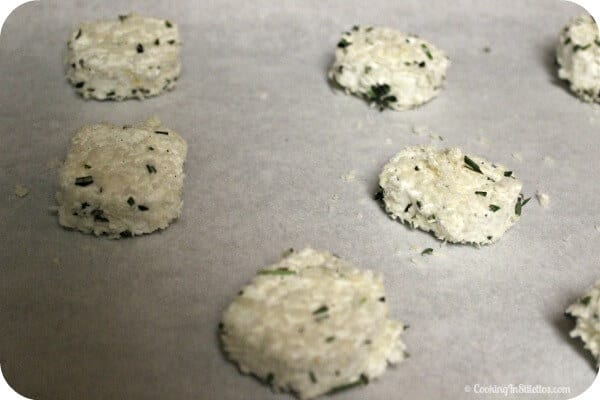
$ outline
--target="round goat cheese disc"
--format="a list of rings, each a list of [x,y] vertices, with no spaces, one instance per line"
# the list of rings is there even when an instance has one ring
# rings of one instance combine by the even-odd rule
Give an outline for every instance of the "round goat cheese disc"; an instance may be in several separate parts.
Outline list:
[[[406,110],[427,102],[438,95],[444,81],[449,62],[447,55],[432,44],[413,35],[406,35],[393,29],[382,27],[369,27],[355,26],[348,32],[344,33],[337,46],[335,61],[329,70],[329,78],[345,89],[349,93],[365,98],[371,105],[382,109]]]
[[[83,24],[72,33],[69,41],[66,60],[67,77],[78,93],[85,98],[92,98],[100,100],[122,100],[130,98],[141,99],[157,95],[166,90],[173,89],[179,76],[181,67],[180,56],[181,39],[177,25],[167,20],[147,17],[131,14],[122,16],[114,20],[105,20]]]
[[[152,118],[144,122],[131,126],[116,126],[108,124],[100,124],[82,127],[72,138],[70,148],[59,177],[60,190],[57,194],[59,223],[63,226],[98,235],[106,235],[112,239],[143,234],[166,228],[172,221],[180,216],[183,203],[181,197],[184,177],[183,166],[187,151],[187,145],[183,138],[173,131],[162,127],[158,119]]]
[[[597,360],[600,367],[600,280],[598,280],[593,287],[589,289],[585,295],[567,309],[566,313],[574,317],[576,322],[575,329],[570,334],[572,338],[579,337],[583,341],[586,349],[590,351]]]
[[[568,81],[571,89],[581,100],[588,102],[600,102],[600,38],[597,26],[592,17],[588,15],[583,15],[573,19],[565,26],[561,32],[556,52],[556,59],[558,66],[558,74],[560,78]]]
[[[386,212],[393,218],[425,231],[430,231],[438,238],[445,241],[459,243],[488,244],[496,241],[519,219],[522,207],[526,202],[520,193],[523,184],[516,179],[513,173],[501,165],[492,163],[476,156],[467,156],[457,148],[440,150],[429,147],[408,147],[398,153],[385,165],[379,177],[379,183]]]
[[[362,385],[383,374],[388,364],[402,361],[407,355],[400,336],[404,329],[403,323],[389,318],[382,279],[371,271],[357,269],[330,253],[307,248],[298,252],[293,252],[277,263],[263,270],[241,291],[225,312],[220,327],[222,344],[229,357],[238,364],[241,371],[257,376],[276,390],[293,392],[303,399]]]

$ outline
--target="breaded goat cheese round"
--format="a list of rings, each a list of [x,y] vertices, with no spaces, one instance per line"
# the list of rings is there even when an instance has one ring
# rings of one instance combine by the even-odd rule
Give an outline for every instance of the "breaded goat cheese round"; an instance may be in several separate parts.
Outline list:
[[[183,138],[176,133],[163,127],[156,117],[132,126],[116,126],[109,124],[99,124],[83,127],[72,138],[69,151],[59,176],[60,189],[56,196],[59,205],[58,212],[60,225],[87,233],[117,238],[139,235],[166,228],[172,221],[180,216],[183,203],[181,197],[184,177],[183,166],[187,151],[187,145]]]
[[[566,313],[574,317],[576,322],[575,329],[570,334],[571,338],[580,337],[583,342],[586,349],[590,351],[597,360],[600,367],[600,280],[598,280],[593,287],[590,288],[585,295],[567,309]]]
[[[142,99],[157,95],[164,91],[173,89],[180,74],[181,65],[180,60],[181,39],[177,25],[167,20],[129,14],[114,20],[104,20],[83,24],[72,33],[68,45],[68,50],[66,59],[67,77],[78,93],[85,98],[92,98],[100,100],[122,100],[130,98]]]
[[[398,363],[406,357],[400,336],[404,329],[402,322],[389,319],[382,278],[367,270],[360,270],[330,253],[307,248],[298,252],[292,252],[277,263],[263,270],[241,291],[225,312],[220,327],[220,333],[223,346],[230,359],[238,364],[241,372],[253,374],[279,391],[289,391],[304,399],[361,385],[382,374],[389,363]]]
[[[413,35],[406,35],[393,29],[382,27],[367,27],[355,26],[348,32],[344,33],[337,46],[335,61],[329,70],[329,78],[345,89],[349,93],[365,98],[372,106],[376,106],[381,110],[388,108],[396,110],[406,110],[425,103],[437,96],[443,84],[450,61],[444,53],[432,44]]]
[[[560,78],[568,81],[571,89],[581,100],[588,102],[600,102],[600,38],[598,28],[592,17],[588,15],[582,15],[573,19],[562,30],[556,52],[556,59],[558,66],[558,74]]]
[[[458,148],[440,150],[430,147],[417,147],[406,147],[393,157],[384,167],[379,177],[381,191],[378,195],[382,198],[387,212],[393,218],[425,231],[430,231],[438,238],[445,241],[459,243],[488,244],[496,241],[520,218],[521,208],[529,199],[525,200],[521,194],[522,183],[515,178],[512,172],[503,167],[476,156],[467,156]]]

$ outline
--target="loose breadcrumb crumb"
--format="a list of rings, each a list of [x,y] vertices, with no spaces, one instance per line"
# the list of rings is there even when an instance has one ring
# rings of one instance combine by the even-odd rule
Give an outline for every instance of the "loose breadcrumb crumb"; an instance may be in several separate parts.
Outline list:
[[[26,187],[20,184],[18,184],[15,186],[15,190],[14,192],[17,197],[22,198],[28,195],[29,191]]]
[[[544,208],[548,208],[550,203],[550,197],[548,194],[538,191],[536,193],[536,198],[539,204]]]

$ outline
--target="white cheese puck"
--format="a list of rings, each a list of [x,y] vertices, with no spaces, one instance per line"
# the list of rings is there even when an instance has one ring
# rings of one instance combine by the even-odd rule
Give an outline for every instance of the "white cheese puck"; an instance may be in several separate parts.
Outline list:
[[[556,59],[558,66],[558,74],[560,78],[568,81],[571,89],[581,100],[588,102],[600,102],[600,40],[598,28],[592,17],[588,15],[581,15],[571,20],[561,31],[556,52]]]
[[[570,336],[574,338],[580,337],[583,342],[586,349],[589,350],[598,361],[600,367],[600,279],[593,286],[575,303],[570,306],[565,312],[574,317],[576,322],[575,329],[570,332]]]
[[[180,73],[180,55],[181,39],[177,25],[167,20],[147,17],[131,14],[122,16],[114,20],[104,20],[83,24],[72,33],[68,45],[68,50],[66,59],[67,77],[78,93],[85,98],[92,98],[100,100],[122,100],[130,98],[141,99],[157,95],[166,90],[173,89]]]
[[[385,208],[392,218],[408,224],[412,227],[432,232],[437,238],[445,241],[459,243],[488,244],[496,241],[519,219],[522,206],[529,200],[524,200],[520,194],[522,183],[515,178],[513,173],[502,166],[476,156],[467,156],[458,148],[440,150],[430,147],[408,147],[398,153],[385,165],[379,177],[379,183]]]
[[[59,222],[63,226],[98,235],[106,235],[111,238],[127,237],[147,233],[166,228],[169,223],[180,216],[182,205],[183,167],[188,145],[177,133],[162,127],[159,119],[153,118],[130,127],[101,124],[86,126],[80,129],[71,140],[71,146],[59,176],[60,190],[57,194]]]
[[[345,89],[349,93],[365,98],[372,106],[377,106],[381,110],[388,108],[396,110],[406,110],[427,102],[438,95],[444,81],[449,62],[447,56],[431,43],[412,35],[406,35],[391,28],[354,26],[349,32],[344,33],[337,46],[334,62],[329,71],[329,78]]]
[[[402,361],[407,355],[400,336],[404,329],[403,323],[389,319],[382,278],[370,271],[356,269],[348,263],[327,252],[307,248],[287,255],[279,262],[263,270],[241,291],[225,312],[220,327],[221,342],[229,357],[238,364],[241,372],[255,375],[277,390],[293,392],[303,399],[362,385],[383,374],[388,364]]]

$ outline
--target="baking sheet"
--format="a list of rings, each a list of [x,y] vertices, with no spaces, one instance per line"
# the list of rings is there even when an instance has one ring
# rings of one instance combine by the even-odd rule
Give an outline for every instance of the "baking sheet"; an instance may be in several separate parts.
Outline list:
[[[174,5],[159,1],[80,1],[30,3],[17,9],[6,22],[0,38],[0,271],[0,362],[7,381],[23,395],[36,399],[73,398],[282,399],[252,378],[241,375],[219,350],[216,326],[224,309],[239,289],[262,267],[276,260],[283,249],[308,245],[333,251],[357,265],[384,274],[391,314],[412,326],[404,336],[411,358],[386,372],[377,383],[335,396],[340,399],[381,399],[393,396],[414,399],[505,397],[464,392],[467,385],[518,385],[569,386],[571,393],[542,397],[562,400],[583,392],[595,378],[594,362],[578,341],[567,338],[573,323],[563,318],[563,310],[600,276],[598,257],[600,188],[597,182],[600,108],[577,101],[557,79],[552,54],[559,29],[582,9],[563,1],[384,1],[178,1]],[[54,205],[56,160],[64,158],[70,137],[81,125],[103,121],[124,124],[156,115],[188,140],[183,217],[164,232],[130,240],[112,241],[63,230],[47,207]],[[545,211],[534,200],[524,208],[522,219],[495,246],[443,246],[431,236],[391,221],[372,199],[381,166],[403,146],[430,143],[457,147],[511,167],[523,182],[527,197],[540,190],[551,194],[551,207]],[[99,102],[80,100],[64,79],[62,63],[67,37],[78,22],[132,11],[176,20],[183,34],[183,74],[175,91],[147,101]],[[341,32],[356,24],[386,25],[424,37],[446,51],[452,60],[445,88],[439,97],[424,107],[408,112],[379,112],[329,86],[325,75]],[[24,199],[14,196],[14,185],[23,183],[31,192]],[[434,247],[434,257],[421,257],[421,249]],[[429,138],[428,131],[441,135],[443,142]]]

